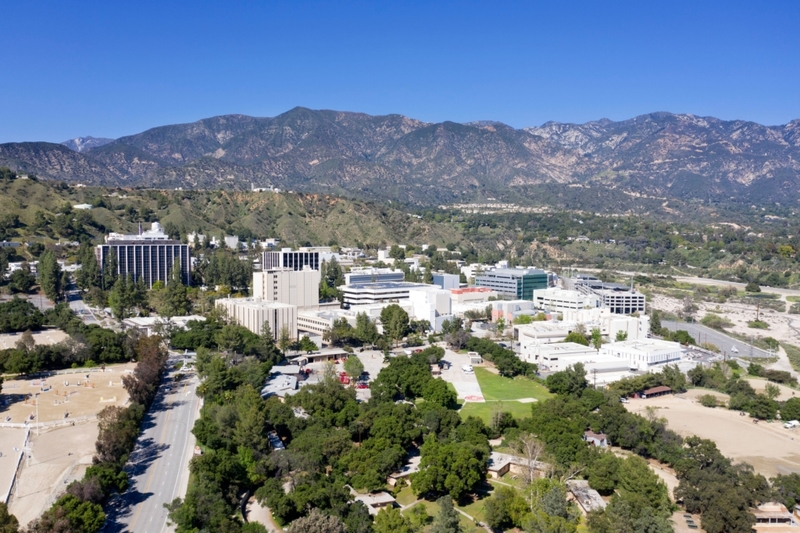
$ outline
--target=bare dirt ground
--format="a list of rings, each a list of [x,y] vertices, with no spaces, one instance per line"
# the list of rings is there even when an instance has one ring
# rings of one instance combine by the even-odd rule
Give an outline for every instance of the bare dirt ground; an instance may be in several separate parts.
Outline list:
[[[57,375],[44,379],[12,380],[3,383],[3,399],[10,403],[1,407],[0,422],[20,423],[36,414],[36,404],[32,397],[34,393],[39,393],[39,422],[59,425],[41,428],[39,436],[33,428],[29,440],[30,460],[23,459],[17,480],[10,502],[11,512],[16,515],[21,524],[26,524],[40,515],[66,488],[69,483],[82,478],[86,469],[91,463],[98,432],[97,423],[93,418],[100,410],[111,405],[121,406],[127,403],[128,396],[121,383],[125,370],[133,370],[134,364],[108,366],[105,372],[90,373],[87,387],[86,373]],[[26,430],[13,428],[0,428],[0,448],[11,435]]]
[[[740,416],[739,412],[716,408],[706,408],[696,402],[696,397],[709,392],[704,390],[692,390],[683,395],[667,396],[644,400],[631,400],[625,407],[630,411],[645,415],[647,406],[657,408],[656,416],[666,418],[669,428],[684,436],[694,435],[714,441],[721,452],[736,462],[746,462],[752,465],[756,471],[768,477],[795,472],[800,473],[800,431],[785,430],[780,422],[762,422],[755,424],[752,419],[746,416]]]
[[[123,405],[127,400],[127,394],[122,386],[122,378],[126,370],[132,370],[136,364],[108,366],[104,372],[80,373],[51,376],[47,378],[9,380],[4,382],[2,388],[4,405],[0,405],[0,422],[22,423],[26,420],[37,421],[29,417],[36,416],[36,402],[33,395],[38,394],[39,422],[59,421],[93,415],[108,405]]]
[[[66,341],[69,337],[65,332],[58,330],[46,330],[39,332],[33,333],[33,338],[36,345],[51,345]],[[2,334],[0,337],[0,350],[11,349],[15,348],[17,343],[23,334]]]
[[[30,465],[23,459],[19,477],[10,501],[10,512],[15,515],[21,524],[26,524],[40,515],[66,488],[69,483],[82,478],[86,469],[91,463],[98,431],[96,420],[42,432],[38,437],[32,431],[29,444],[31,449]]]

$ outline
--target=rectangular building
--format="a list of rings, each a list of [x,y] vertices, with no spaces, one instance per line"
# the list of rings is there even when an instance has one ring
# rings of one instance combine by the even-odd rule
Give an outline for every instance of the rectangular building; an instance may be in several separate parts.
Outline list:
[[[439,286],[441,288],[447,290],[454,289],[458,289],[460,286],[460,277],[459,275],[443,273],[432,273],[433,285]]]
[[[320,252],[315,250],[307,251],[294,251],[290,248],[284,248],[279,251],[268,251],[262,252],[262,270],[266,271],[279,269],[302,270],[307,267],[313,270],[320,270]]]
[[[548,287],[548,274],[542,270],[530,268],[531,269],[502,269],[498,268],[476,276],[475,281],[476,285],[480,287],[486,287],[494,290],[501,294],[517,299],[528,300],[532,300],[534,290],[545,289]]]
[[[683,353],[680,343],[655,339],[641,339],[609,343],[601,346],[599,355],[607,355],[619,358],[627,361],[629,368],[645,372],[655,366],[680,361]]]
[[[181,273],[182,284],[189,286],[191,282],[191,259],[189,245],[170,239],[157,222],[152,224],[151,231],[141,231],[137,234],[128,235],[112,233],[107,236],[105,244],[98,245],[95,249],[95,254],[98,265],[103,273],[112,257],[116,260],[116,275],[121,276],[131,276],[136,280],[142,279],[146,287],[151,288],[158,281],[167,284],[171,276],[173,267],[177,259]]]
[[[261,334],[264,323],[269,323],[274,339],[278,340],[282,328],[286,326],[292,339],[297,339],[297,306],[274,302],[268,302],[258,298],[225,298],[216,300],[215,305],[227,311],[228,317],[240,325],[259,335]]]
[[[536,308],[546,310],[552,312],[560,312],[568,310],[578,310],[598,307],[600,302],[598,297],[592,294],[585,294],[575,290],[567,290],[555,288],[551,288],[535,290],[533,294],[533,301]]]
[[[296,306],[301,309],[317,309],[319,305],[319,288],[321,277],[320,271],[307,268],[301,270],[281,269],[253,272],[253,297],[268,302],[277,302]]]
[[[340,288],[343,294],[344,303],[352,305],[358,305],[382,303],[408,299],[410,289],[417,287],[430,288],[430,285],[407,282],[384,282],[382,283],[368,283],[345,285]]]
[[[604,282],[591,275],[580,274],[564,280],[565,287],[576,290],[584,294],[596,296],[599,300],[600,306],[608,309],[614,314],[630,314],[635,312],[644,313],[646,301],[645,295],[623,284]]]
[[[379,268],[370,267],[366,268],[355,268],[344,274],[345,282],[346,285],[365,283],[390,282],[403,282],[405,278],[405,274],[402,270],[398,270],[387,268]]]

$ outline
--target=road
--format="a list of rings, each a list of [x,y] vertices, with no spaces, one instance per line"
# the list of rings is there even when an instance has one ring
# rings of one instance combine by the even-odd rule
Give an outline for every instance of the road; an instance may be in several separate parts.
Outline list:
[[[720,332],[702,325],[702,324],[667,321],[662,320],[661,325],[673,331],[680,330],[685,330],[699,343],[707,342],[715,345],[728,356],[734,355],[738,357],[745,358],[751,357],[751,346],[747,343],[731,337]],[[765,351],[752,346],[752,357],[775,357],[777,354],[770,354]],[[738,354],[732,354],[731,347],[736,347]]]
[[[133,533],[162,533],[174,530],[167,525],[167,510],[162,506],[177,497],[184,497],[188,483],[188,465],[193,453],[195,442],[194,436],[190,432],[199,413],[199,401],[195,393],[197,382],[196,377],[184,378],[184,382],[173,382],[174,374],[165,380],[143,424],[143,430],[126,468],[130,477],[130,487],[124,495],[114,500],[106,509],[107,521],[102,531],[106,533],[128,532]]]
[[[81,296],[81,292],[74,283],[71,283],[65,293],[67,301],[71,309],[75,313],[88,325],[95,324],[100,325],[93,313],[85,304]]]

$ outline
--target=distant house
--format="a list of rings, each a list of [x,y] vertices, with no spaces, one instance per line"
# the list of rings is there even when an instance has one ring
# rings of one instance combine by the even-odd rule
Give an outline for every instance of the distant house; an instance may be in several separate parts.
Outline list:
[[[90,204],[75,204],[77,205],[73,205],[73,209],[82,210],[91,210],[93,206]]]
[[[363,503],[367,508],[371,515],[377,515],[381,509],[394,506],[396,502],[395,498],[386,492],[378,492],[380,493],[368,494],[362,494],[356,495],[354,499]]]
[[[516,474],[524,474],[528,468],[528,463],[525,458],[514,455],[497,452],[492,451],[490,455],[487,467],[487,472],[491,478],[499,478],[509,472]],[[532,465],[535,470],[544,471],[546,465],[541,462],[537,461]]]
[[[297,385],[298,381],[296,376],[277,374],[270,378],[262,389],[261,392],[261,397],[265,399],[273,396],[277,396],[282,400],[288,395],[294,394],[297,389]]]
[[[642,398],[651,398],[661,396],[672,393],[672,388],[662,385],[645,390],[642,393]]]
[[[584,480],[571,480],[566,482],[567,487],[573,499],[575,500],[584,515],[595,510],[602,510],[606,507],[606,503],[602,498],[598,492],[590,487],[588,481]]]
[[[596,433],[591,430],[586,430],[583,435],[583,440],[589,444],[598,447],[605,447],[609,446],[607,435],[603,433]]]

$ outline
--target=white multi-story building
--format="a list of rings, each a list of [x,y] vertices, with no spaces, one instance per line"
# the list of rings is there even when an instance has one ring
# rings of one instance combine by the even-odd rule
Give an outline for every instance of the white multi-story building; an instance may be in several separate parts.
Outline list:
[[[655,366],[680,361],[683,353],[680,343],[655,339],[638,339],[611,343],[601,346],[600,351],[601,355],[611,356],[625,360],[631,369],[642,371],[647,371]]]
[[[345,285],[340,288],[343,294],[344,303],[352,305],[358,305],[382,303],[408,299],[410,289],[417,287],[431,287],[430,285],[407,282],[384,282],[380,283],[363,283],[359,284]]]
[[[300,270],[282,269],[253,272],[253,296],[267,302],[277,302],[296,306],[301,309],[316,309],[319,305],[319,288],[321,277],[320,271],[307,268]]]
[[[604,282],[591,275],[579,274],[572,278],[563,279],[566,288],[576,290],[584,294],[597,296],[601,306],[616,314],[631,314],[635,312],[645,313],[646,299],[645,295],[628,286],[616,283],[610,283]]]
[[[432,273],[433,285],[439,286],[440,288],[448,290],[452,289],[456,289],[460,287],[460,276],[455,274],[439,273]]]
[[[216,306],[226,310],[229,317],[240,325],[259,335],[261,334],[264,323],[268,323],[275,339],[278,340],[282,328],[286,327],[292,339],[297,339],[297,306],[274,302],[268,302],[258,298],[226,298],[216,300]]]
[[[295,251],[290,248],[284,248],[279,251],[266,251],[262,252],[262,270],[286,269],[297,270],[302,270],[307,267],[313,270],[319,270],[321,261],[320,256],[320,252],[315,250],[309,251]]]
[[[344,274],[345,282],[346,285],[383,282],[402,282],[405,278],[405,273],[401,270],[397,270],[389,268],[363,267],[365,268],[354,268]]]
[[[436,333],[441,332],[441,326],[443,321],[452,317],[452,305],[449,291],[440,288],[436,286],[426,285],[419,287],[413,288],[409,290],[409,300],[412,305],[412,316],[418,320],[428,320],[431,326]]]
[[[567,310],[576,310],[599,307],[599,298],[592,294],[585,294],[575,290],[568,290],[557,288],[548,288],[533,291],[533,302],[537,309],[541,309],[552,312],[561,312]]]

